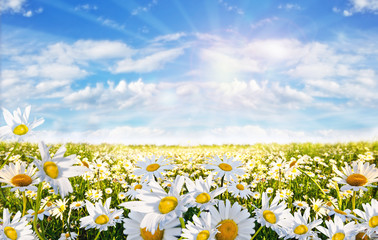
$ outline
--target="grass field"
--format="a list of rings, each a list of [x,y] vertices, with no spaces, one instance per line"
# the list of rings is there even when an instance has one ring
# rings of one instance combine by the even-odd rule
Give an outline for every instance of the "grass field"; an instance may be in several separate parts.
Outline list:
[[[41,156],[41,145],[28,143],[0,142],[0,165],[4,165],[0,171],[1,186],[0,211],[3,221],[0,233],[0,239],[22,239],[21,226],[11,225],[5,211],[15,214],[19,211],[28,223],[23,228],[44,239],[148,239],[152,240],[171,239],[215,239],[220,240],[243,239],[337,239],[368,239],[374,239],[378,233],[378,207],[375,201],[378,197],[378,171],[377,166],[378,142],[354,142],[342,144],[316,144],[310,143],[279,145],[273,144],[206,146],[156,146],[148,145],[134,146],[112,145],[66,144],[66,153],[61,147],[59,155],[53,156],[62,145],[52,145],[45,156]],[[26,181],[23,173],[14,174],[6,180],[4,173],[19,166],[30,166],[30,181]],[[345,173],[343,166],[355,166],[354,172],[347,174],[343,184],[340,180],[335,181],[335,177],[343,178],[337,172]],[[328,236],[319,229],[330,229],[332,224],[339,227]],[[69,179],[73,191],[68,190],[67,182],[57,182],[61,178]],[[60,161],[71,161],[76,168],[71,165],[60,165]],[[36,159],[41,160],[42,168],[36,169]],[[110,197],[110,208],[102,205]],[[34,218],[34,211],[38,211],[40,219]],[[35,190],[21,189],[33,185]],[[89,203],[102,203],[91,207]],[[216,218],[218,211],[221,219]],[[234,206],[228,209],[228,203]],[[345,191],[345,186],[352,188]],[[38,179],[45,180],[39,184]],[[244,220],[239,223],[238,218]],[[121,204],[126,202],[134,204]]]

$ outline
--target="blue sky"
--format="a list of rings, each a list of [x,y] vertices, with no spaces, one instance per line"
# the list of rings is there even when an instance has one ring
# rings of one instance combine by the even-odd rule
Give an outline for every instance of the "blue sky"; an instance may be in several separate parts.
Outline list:
[[[42,117],[46,120],[32,138],[49,142],[73,142],[143,144],[209,144],[271,142],[301,142],[305,141],[328,142],[358,140],[377,140],[378,132],[378,40],[378,0],[255,1],[245,0],[107,0],[53,0],[1,0],[1,106],[10,110],[32,104],[32,117]]]

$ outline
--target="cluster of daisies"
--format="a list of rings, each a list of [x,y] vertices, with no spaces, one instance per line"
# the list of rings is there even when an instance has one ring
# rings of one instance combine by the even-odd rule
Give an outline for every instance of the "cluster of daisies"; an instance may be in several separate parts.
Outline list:
[[[341,184],[340,191],[351,192],[352,209],[341,209],[342,204],[330,197],[324,200],[312,199],[312,209],[305,201],[294,201],[295,212],[289,206],[293,191],[278,189],[274,195],[274,188],[256,188],[258,183],[274,180],[280,184],[292,181],[303,174],[310,178],[315,175],[306,164],[311,160],[320,165],[326,164],[321,158],[312,159],[307,155],[286,161],[283,154],[268,159],[271,163],[262,170],[268,173],[260,176],[255,172],[259,159],[240,160],[228,155],[219,156],[214,155],[198,167],[191,157],[183,165],[187,172],[182,171],[172,160],[163,156],[158,157],[151,155],[135,163],[129,160],[119,161],[122,166],[116,164],[109,158],[99,158],[91,162],[86,158],[75,155],[66,156],[66,146],[61,146],[54,154],[50,153],[50,148],[40,141],[39,146],[40,158],[32,157],[33,162],[29,164],[18,159],[9,163],[11,152],[0,167],[0,182],[3,188],[8,188],[24,200],[23,212],[18,212],[13,215],[8,208],[1,209],[3,213],[0,226],[0,239],[10,240],[21,239],[45,239],[43,224],[45,217],[55,216],[63,220],[63,214],[66,210],[73,211],[86,209],[85,216],[79,215],[80,228],[86,230],[93,229],[98,232],[95,239],[99,239],[101,233],[119,225],[123,225],[123,234],[130,240],[166,240],[175,239],[206,240],[248,240],[263,236],[266,228],[276,233],[276,238],[285,239],[330,239],[334,240],[363,239],[378,239],[378,201],[373,197],[369,203],[362,203],[362,209],[355,209],[356,194],[362,194],[378,182],[378,169],[367,161],[374,159],[371,154],[359,155],[359,160],[338,169],[336,164],[332,165],[333,170],[332,177],[333,188],[338,189]],[[32,129],[43,123],[43,118],[29,123],[30,106],[22,113],[19,108],[12,114],[4,108],[3,113],[7,126],[0,127],[0,138],[14,138],[18,140],[31,133]],[[102,201],[103,194],[110,195],[114,192],[110,187],[100,190],[91,189],[85,193],[86,200],[73,201],[67,209],[67,204],[74,193],[70,178],[79,177],[93,185],[106,180],[117,182],[130,189],[126,192],[119,192],[117,204],[112,203],[111,196]],[[71,231],[68,225],[68,231],[61,234],[59,240],[76,240],[79,232]],[[59,194],[61,198],[54,203],[49,202],[49,196],[42,197],[44,188],[50,193]],[[33,209],[26,210],[26,197],[34,200]],[[111,175],[122,170],[130,174],[131,178],[126,174]],[[254,179],[246,183],[249,176]],[[170,173],[174,173],[172,177],[166,178]],[[326,195],[325,189],[318,189]],[[346,199],[339,195],[339,201]],[[28,195],[29,191],[35,194]]]

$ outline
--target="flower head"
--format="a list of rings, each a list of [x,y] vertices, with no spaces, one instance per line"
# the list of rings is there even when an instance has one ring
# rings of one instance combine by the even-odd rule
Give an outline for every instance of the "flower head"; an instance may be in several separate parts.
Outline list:
[[[177,176],[167,194],[164,190],[156,181],[150,181],[151,191],[142,191],[136,197],[142,201],[136,201],[126,202],[119,205],[134,211],[140,212],[146,214],[143,219],[140,226],[153,234],[159,229],[164,229],[166,224],[172,220],[172,219],[180,217],[187,209],[186,205],[187,203],[187,196],[180,195],[184,182],[184,177],[180,176]]]
[[[234,157],[228,158],[225,154],[222,161],[218,156],[214,156],[214,158],[210,159],[210,164],[206,164],[204,165],[206,169],[212,170],[217,173],[215,177],[216,180],[219,177],[224,177],[226,181],[234,180],[236,181],[237,180],[237,176],[241,176],[245,174],[245,172],[242,168],[238,168],[244,164],[240,161],[234,161]]]
[[[3,222],[0,226],[0,239],[12,240],[16,239],[29,240],[34,240],[35,238],[32,230],[26,219],[26,217],[21,217],[21,213],[17,212],[14,216],[12,220],[11,219],[11,215],[13,214],[10,214],[8,209],[4,209],[3,212]]]
[[[153,177],[159,178],[163,178],[163,175],[162,175],[165,171],[173,168],[169,161],[162,156],[157,159],[156,158],[154,154],[151,159],[150,159],[146,157],[144,161],[138,161],[136,164],[137,167],[140,167],[134,171],[134,174],[138,176],[142,176],[141,182],[142,181],[146,180],[145,179],[149,180],[153,180],[155,178]]]
[[[212,228],[216,228],[218,232],[217,231],[215,239],[220,240],[236,239],[245,240],[249,240],[254,232],[255,223],[255,219],[250,217],[250,214],[247,209],[243,209],[237,202],[232,205],[228,199],[224,202],[220,201],[218,205],[218,210],[213,205],[209,209],[212,218],[211,223]]]
[[[73,191],[71,184],[68,178],[80,175],[88,171],[88,168],[79,166],[73,166],[76,162],[75,155],[71,155],[67,157],[63,157],[67,149],[63,146],[58,149],[53,158],[50,157],[49,148],[42,142],[39,143],[39,148],[42,160],[35,159],[34,163],[39,170],[37,174],[41,181],[45,181],[49,183],[53,188],[56,194],[59,188],[60,195],[64,198],[67,194]]]
[[[372,186],[371,183],[378,182],[378,170],[375,166],[375,164],[370,165],[368,162],[364,163],[360,161],[352,162],[352,167],[345,162],[345,167],[342,168],[342,172],[336,169],[334,170],[339,177],[335,177],[334,180],[343,185],[339,190],[343,191],[349,190],[358,191],[361,189],[365,191],[369,190],[365,187]]]
[[[338,216],[334,216],[334,221],[330,220],[329,221],[325,221],[327,228],[325,228],[322,226],[317,226],[317,229],[326,236],[330,239],[335,240],[351,239],[355,234],[355,224],[354,222],[350,222],[345,225],[344,226],[343,219]]]
[[[84,226],[86,230],[92,228],[100,229],[98,230],[101,231],[105,231],[110,227],[115,225],[116,221],[115,220],[117,216],[121,216],[123,212],[123,210],[117,210],[111,211],[110,207],[111,199],[112,198],[108,198],[103,205],[101,202],[96,202],[94,206],[90,201],[86,201],[86,207],[89,214],[89,216],[84,217],[80,219],[82,229]]]
[[[211,174],[204,180],[200,177],[194,181],[188,178],[186,180],[186,186],[189,192],[188,196],[189,196],[188,202],[189,201],[189,206],[195,206],[201,209],[201,210],[208,209],[208,207],[213,205],[217,203],[219,201],[218,200],[214,198],[224,192],[227,189],[223,187],[218,187],[212,191],[210,191],[213,183],[213,175]]]
[[[124,219],[124,229],[123,233],[128,236],[128,239],[156,240],[177,239],[181,232],[180,223],[179,219],[175,218],[170,221],[166,223],[164,229],[160,228],[160,226],[152,233],[151,231],[147,230],[147,228],[142,226],[141,223],[145,216],[145,214],[139,212],[131,211],[128,216],[128,218]]]
[[[13,116],[7,109],[3,108],[3,113],[4,119],[8,125],[0,127],[0,139],[7,137],[20,139],[22,137],[26,135],[31,133],[34,128],[40,125],[44,122],[43,118],[29,122],[29,118],[31,107],[30,105],[25,108],[25,110],[23,114],[20,109],[20,108],[13,112]]]
[[[32,166],[31,163],[28,167],[25,162],[18,162],[12,163],[3,167],[0,171],[0,182],[6,183],[8,185],[2,186],[3,188],[7,187],[11,187],[11,191],[18,190],[22,192],[28,190],[36,191],[37,187],[33,185],[38,183],[37,177],[35,173],[37,169]]]
[[[374,232],[378,233],[378,202],[376,199],[372,199],[372,200],[371,204],[367,203],[366,204],[362,204],[364,211],[357,209],[353,210],[358,216],[362,218],[363,222],[364,223],[359,224],[358,227],[365,230],[365,231],[368,236],[373,236]]]
[[[188,222],[190,223],[186,224],[186,228],[182,229],[183,233],[182,232],[182,237],[189,240],[205,240],[209,239],[210,240],[215,239],[215,237],[218,232],[218,231],[215,226],[211,224],[211,220],[212,220],[210,213],[206,212],[202,212],[199,218],[195,214],[193,217],[193,222]]]
[[[281,227],[287,219],[291,219],[293,217],[292,216],[289,209],[287,209],[287,205],[284,201],[280,203],[279,202],[280,198],[277,195],[270,204],[269,202],[271,197],[268,197],[266,192],[264,192],[262,196],[262,206],[259,210],[258,208],[254,210],[254,211],[256,215],[257,222],[261,223],[260,224],[271,228],[278,233],[280,233],[281,229],[280,230]]]

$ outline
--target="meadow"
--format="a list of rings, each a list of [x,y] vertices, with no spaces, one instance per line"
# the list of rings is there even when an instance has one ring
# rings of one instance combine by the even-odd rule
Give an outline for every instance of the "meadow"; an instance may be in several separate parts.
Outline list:
[[[0,195],[0,217],[2,221],[0,228],[0,239],[34,239],[38,237],[44,239],[148,239],[152,240],[173,239],[222,240],[245,239],[375,239],[378,235],[378,171],[377,167],[378,142],[354,142],[334,144],[296,143],[283,145],[275,144],[205,146],[165,146],[143,145],[138,146],[77,144],[69,143],[65,145],[34,144],[25,142],[0,142],[0,179],[2,188]],[[38,218],[33,214],[38,210]]]

